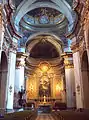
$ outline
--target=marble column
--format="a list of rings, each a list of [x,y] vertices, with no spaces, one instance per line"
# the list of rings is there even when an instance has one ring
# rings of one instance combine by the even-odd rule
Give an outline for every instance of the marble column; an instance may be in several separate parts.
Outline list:
[[[73,57],[74,67],[75,81],[76,97],[76,107],[79,108],[83,108],[83,91],[82,87],[83,89],[82,84],[82,80],[81,69],[81,65],[80,58],[79,51],[77,51],[73,53]]]
[[[14,107],[18,107],[19,103],[18,105],[19,96],[18,98],[18,92],[22,92],[20,91],[25,89],[25,76],[24,72],[25,70],[24,65],[25,67],[25,62],[26,54],[25,54],[22,52],[17,52],[16,66],[15,75],[15,84],[14,88],[15,92],[14,90],[15,94],[14,99]],[[24,97],[24,99],[25,99],[25,98]]]
[[[63,57],[64,57],[65,68],[65,72],[66,86],[66,96],[67,108],[72,108],[76,107],[75,93],[75,82],[74,71],[73,62],[72,53],[71,52],[69,53],[65,52],[67,53],[64,53]]]
[[[14,85],[15,75],[15,71],[16,57],[16,52],[12,50],[14,49],[10,49],[9,53],[9,57],[8,68],[8,77],[7,90],[7,109],[13,109],[13,103],[14,89]]]
[[[15,75],[15,91],[17,94],[20,90],[21,92],[21,88],[22,86],[24,90],[24,66],[20,66],[19,68],[16,68]]]

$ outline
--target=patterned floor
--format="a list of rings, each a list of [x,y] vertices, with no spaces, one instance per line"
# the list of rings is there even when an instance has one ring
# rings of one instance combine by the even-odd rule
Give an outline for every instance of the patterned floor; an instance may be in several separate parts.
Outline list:
[[[35,120],[54,120],[50,114],[42,114],[38,115],[37,119]]]

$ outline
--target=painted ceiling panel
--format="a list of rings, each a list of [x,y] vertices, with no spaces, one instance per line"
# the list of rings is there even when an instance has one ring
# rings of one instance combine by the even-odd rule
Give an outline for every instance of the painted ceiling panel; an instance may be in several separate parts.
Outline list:
[[[74,2],[78,1],[76,0],[15,0],[15,4],[17,9],[16,12],[14,19],[14,23],[15,27],[17,25],[18,28],[21,28],[21,30],[20,30],[23,34],[23,36],[21,40],[20,40],[18,44],[20,45],[18,46],[24,46],[29,36],[35,33],[39,33],[39,31],[48,32],[56,34],[59,38],[61,38],[65,46],[69,43],[66,42],[68,42],[65,37],[65,34],[68,29],[69,31],[67,32],[69,32],[73,29],[75,20],[76,18],[76,13],[72,10]],[[49,27],[45,26],[48,25],[50,23],[49,20],[51,15],[53,15],[55,18],[52,18],[56,21],[59,22],[58,19],[55,19],[59,14],[60,15],[64,16],[66,18],[62,20],[61,19],[60,26],[58,22],[58,24],[54,24],[54,21],[51,25],[51,27],[47,26]],[[47,8],[48,11],[45,11],[47,12],[42,14],[43,11],[40,10],[42,7]],[[37,25],[36,22],[40,23],[42,26],[38,27],[40,26],[34,26]],[[38,21],[33,22],[36,17],[37,16]],[[56,26],[54,27],[52,27],[52,24]],[[34,24],[30,24],[31,21]],[[29,20],[25,20],[25,18],[27,19]],[[34,17],[32,18],[29,17]],[[17,31],[19,31],[18,29]],[[23,4],[20,4],[21,3]],[[29,18],[26,18],[27,17]]]

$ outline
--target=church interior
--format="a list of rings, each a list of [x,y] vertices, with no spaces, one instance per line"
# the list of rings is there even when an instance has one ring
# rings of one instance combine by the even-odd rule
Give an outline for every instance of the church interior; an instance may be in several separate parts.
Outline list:
[[[89,85],[89,0],[0,0],[0,120],[16,120],[20,119],[25,120],[71,120],[89,120]]]

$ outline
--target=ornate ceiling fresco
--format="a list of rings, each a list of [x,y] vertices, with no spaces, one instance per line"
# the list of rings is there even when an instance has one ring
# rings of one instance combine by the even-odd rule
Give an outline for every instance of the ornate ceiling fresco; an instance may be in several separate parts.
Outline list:
[[[61,39],[64,44],[64,46],[68,46],[68,41],[66,37],[64,36],[71,34],[73,31],[76,25],[77,21],[77,15],[75,11],[75,7],[76,8],[78,4],[78,0],[9,0],[9,7],[14,10],[14,13],[11,15],[10,20],[9,20],[18,33],[20,33],[22,37],[20,39],[18,42],[18,46],[20,47],[24,47],[26,42],[28,39],[28,37],[34,34],[45,33],[53,34]],[[9,30],[11,29],[10,28],[8,24],[8,30],[11,32],[13,32]]]
[[[29,25],[29,29],[30,27],[30,25],[42,25],[40,24],[44,25],[48,24],[47,25],[49,24],[50,25],[61,23],[65,18],[65,16],[58,11],[54,9],[48,8],[37,8],[29,12],[24,16],[23,17],[21,21],[21,24],[24,28],[23,24],[25,24],[25,23]]]

